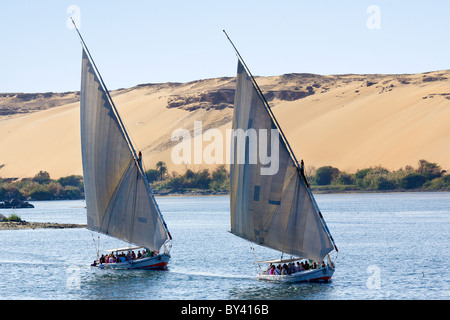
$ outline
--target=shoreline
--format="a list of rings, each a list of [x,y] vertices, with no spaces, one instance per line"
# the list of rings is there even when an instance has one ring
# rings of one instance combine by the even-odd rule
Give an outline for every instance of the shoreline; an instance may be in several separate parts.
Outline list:
[[[154,196],[209,196],[224,195],[228,195],[231,193],[228,191],[220,191],[208,190],[204,189],[206,190],[198,190],[178,191],[173,191],[175,192],[169,191],[152,191]]]
[[[356,190],[358,189],[350,190],[346,190],[328,189],[320,190],[312,188],[311,190],[313,194],[338,194],[371,193],[421,193],[444,192],[450,192],[450,189],[404,189],[382,190]],[[219,191],[199,190],[194,191],[164,192],[153,192],[153,195],[157,197],[186,196],[225,196],[231,193],[228,191]]]
[[[75,224],[59,223],[46,222],[44,223],[35,222],[17,221],[2,221],[0,224],[0,230],[9,230],[32,229],[38,229],[47,228],[54,229],[77,228],[86,228],[86,225]]]
[[[335,190],[331,189],[319,190],[312,189],[312,194],[363,194],[386,193],[421,193],[446,192],[450,192],[450,189],[405,189],[383,190]],[[153,192],[154,197],[168,197],[211,196],[228,196],[230,193],[227,191],[218,191],[200,190],[195,191],[184,191],[172,192],[168,191],[158,192]],[[63,199],[41,200],[35,200],[29,199],[27,200],[33,202],[48,201],[63,201],[80,200],[85,201],[85,198],[78,199]],[[17,208],[0,208],[4,210],[13,209],[33,209],[31,208]],[[57,224],[55,223],[41,223],[44,224]],[[0,230],[2,230],[1,225]],[[0,224],[2,223],[0,220]]]

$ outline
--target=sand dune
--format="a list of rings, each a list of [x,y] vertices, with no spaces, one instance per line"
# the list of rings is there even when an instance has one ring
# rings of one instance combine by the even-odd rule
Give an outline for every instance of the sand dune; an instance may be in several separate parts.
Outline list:
[[[304,160],[307,166],[331,165],[350,173],[365,167],[381,165],[391,170],[410,165],[415,166],[420,158],[440,164],[445,170],[450,170],[450,70],[410,75],[337,75],[323,76],[307,74],[291,74],[257,79],[298,158]],[[235,84],[234,78],[216,78],[183,83],[147,84],[112,92],[113,98],[138,150],[142,150],[146,169],[153,168],[159,160],[165,161],[169,168],[169,172],[176,171],[181,173],[188,169],[214,168],[217,164],[186,164],[174,165],[171,153],[177,142],[171,141],[171,135],[177,129],[185,129],[194,135],[194,121],[202,121],[203,132],[216,127],[225,137],[225,130],[231,128],[232,105]],[[17,93],[0,94],[0,165],[0,177],[31,177],[41,170],[48,171],[53,178],[75,174],[82,174],[80,142],[79,106],[77,93],[22,96]],[[223,163],[227,153],[223,142]],[[203,140],[203,149],[212,143]],[[25,104],[21,104],[21,99],[27,99]],[[198,143],[203,136],[196,136]]]

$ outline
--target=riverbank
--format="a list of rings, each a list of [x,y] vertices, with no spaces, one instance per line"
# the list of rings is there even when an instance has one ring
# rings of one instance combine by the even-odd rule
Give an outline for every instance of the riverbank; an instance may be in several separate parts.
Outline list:
[[[196,190],[188,190],[176,191],[164,190],[152,191],[155,196],[203,196],[224,195],[229,195],[229,191],[218,191],[207,189],[200,189]]]
[[[425,188],[417,189],[404,189],[382,190],[359,189],[355,188],[319,188],[312,186],[311,190],[313,194],[333,194],[370,193],[408,193],[415,192],[419,193],[446,192],[450,192],[450,189],[423,189]],[[186,196],[205,196],[226,195],[230,195],[229,191],[198,190],[190,190],[188,191],[181,191],[175,192],[167,191],[153,192],[154,195],[159,197]]]
[[[74,228],[85,228],[86,226],[87,225],[77,224],[55,223],[46,222],[44,223],[33,222],[19,221],[3,221],[5,222],[0,222],[0,230],[6,230],[29,229],[51,228],[55,229]]]
[[[340,188],[339,186],[335,187],[329,187],[321,188],[316,186],[312,186],[311,190],[313,194],[342,194],[359,193],[363,194],[364,193],[421,193],[444,192],[450,192],[450,188],[436,189],[423,188],[411,189],[401,189],[379,190],[369,189],[347,188]]]

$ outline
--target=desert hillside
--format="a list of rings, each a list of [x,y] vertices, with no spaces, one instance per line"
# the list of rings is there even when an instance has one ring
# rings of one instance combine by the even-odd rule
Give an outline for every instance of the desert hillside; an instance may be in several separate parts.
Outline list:
[[[306,165],[318,167],[328,164],[351,173],[365,167],[380,165],[392,170],[409,165],[416,166],[419,158],[440,164],[443,169],[450,170],[450,70],[416,74],[394,75],[338,75],[290,74],[268,77],[257,77],[257,81],[262,89],[298,158],[304,160]],[[146,168],[154,168],[156,163],[161,160],[167,163],[169,171],[183,172],[188,168],[195,170],[216,165],[203,163],[175,165],[172,161],[171,151],[178,142],[171,141],[171,134],[178,129],[186,129],[194,136],[194,121],[201,121],[203,132],[213,128],[219,129],[225,138],[225,130],[231,128],[235,83],[235,78],[216,78],[183,83],[144,84],[131,88],[113,91],[112,96],[137,148],[142,151]],[[41,170],[48,171],[52,178],[82,173],[81,160],[78,92],[61,93],[0,93],[0,177],[31,177]],[[212,143],[197,135],[196,140],[204,148]],[[222,162],[226,161],[225,140]]]

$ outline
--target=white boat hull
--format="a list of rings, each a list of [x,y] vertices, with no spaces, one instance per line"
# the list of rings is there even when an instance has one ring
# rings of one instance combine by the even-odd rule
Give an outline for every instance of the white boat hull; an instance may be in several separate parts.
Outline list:
[[[284,282],[288,283],[299,282],[328,282],[331,278],[334,272],[334,269],[328,266],[318,269],[313,269],[302,271],[287,275],[275,275],[259,274],[257,277],[258,280],[262,280],[276,282]]]
[[[101,264],[94,266],[102,269],[166,269],[168,263],[170,259],[170,255],[165,253],[152,257],[144,258],[130,261],[115,263],[107,263]]]

